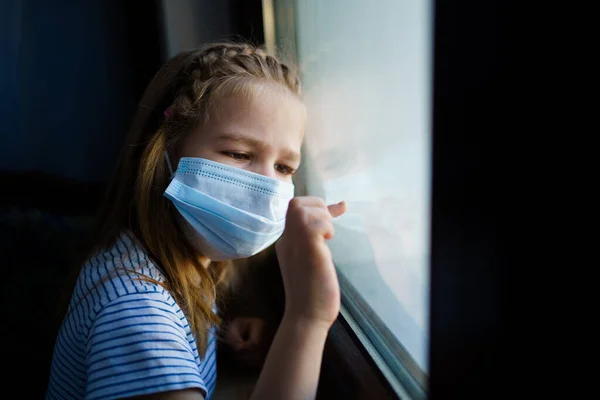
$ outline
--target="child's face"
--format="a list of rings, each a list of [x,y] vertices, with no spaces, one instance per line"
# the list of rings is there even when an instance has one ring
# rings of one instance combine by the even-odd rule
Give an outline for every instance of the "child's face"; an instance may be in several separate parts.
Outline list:
[[[222,163],[283,181],[292,183],[292,173],[299,167],[301,146],[304,134],[306,111],[304,104],[293,94],[273,84],[257,85],[251,96],[236,94],[224,97],[213,102],[210,109],[208,123],[185,137],[179,157],[199,157]]]

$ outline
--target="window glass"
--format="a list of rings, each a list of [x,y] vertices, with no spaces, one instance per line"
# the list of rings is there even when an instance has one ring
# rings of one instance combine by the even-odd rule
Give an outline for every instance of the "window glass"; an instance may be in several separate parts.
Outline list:
[[[427,372],[430,168],[431,62],[431,0],[376,1],[352,0],[302,0],[293,5],[295,32],[294,48],[301,69],[304,95],[309,113],[304,153],[302,177],[308,194],[323,196],[329,204],[345,199],[349,206],[347,214],[335,220],[336,234],[330,245],[336,266],[397,338],[423,371]],[[287,15],[289,9],[279,10]]]

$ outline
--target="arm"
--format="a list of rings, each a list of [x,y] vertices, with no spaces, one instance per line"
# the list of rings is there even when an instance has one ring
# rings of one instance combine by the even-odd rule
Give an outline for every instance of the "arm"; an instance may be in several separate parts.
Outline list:
[[[276,245],[286,296],[285,312],[252,395],[251,400],[273,400],[277,399],[296,400],[308,400],[316,397],[323,351],[328,331],[339,313],[340,301],[339,285],[329,249],[325,241],[333,237],[334,233],[332,222],[332,218],[344,213],[346,209],[345,202],[327,207],[321,199],[309,197],[298,197],[291,200],[286,219],[286,229],[281,239]]]
[[[315,399],[323,350],[329,326],[323,325],[317,325],[304,321],[284,316],[272,344],[262,371],[253,393],[251,399]]]

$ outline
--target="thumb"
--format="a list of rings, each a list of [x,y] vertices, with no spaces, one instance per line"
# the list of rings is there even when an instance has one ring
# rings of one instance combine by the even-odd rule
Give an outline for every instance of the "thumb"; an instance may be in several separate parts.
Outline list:
[[[341,201],[340,203],[334,204],[328,206],[328,209],[332,217],[335,218],[345,213],[347,209],[347,205],[345,201]]]
[[[230,323],[226,330],[226,336],[227,340],[231,343],[238,342],[242,342],[243,340],[242,335],[242,331],[241,333],[242,328],[240,325],[238,320],[236,319]]]

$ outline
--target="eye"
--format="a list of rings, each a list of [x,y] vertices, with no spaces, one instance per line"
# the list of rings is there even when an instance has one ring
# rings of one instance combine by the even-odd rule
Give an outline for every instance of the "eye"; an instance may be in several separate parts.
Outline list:
[[[250,155],[246,153],[240,152],[225,151],[221,153],[235,160],[240,162],[242,161],[246,161],[250,159]]]
[[[283,174],[286,175],[291,175],[295,173],[296,172],[295,169],[292,168],[288,166],[281,164],[277,164],[276,163],[275,168],[278,172]]]

